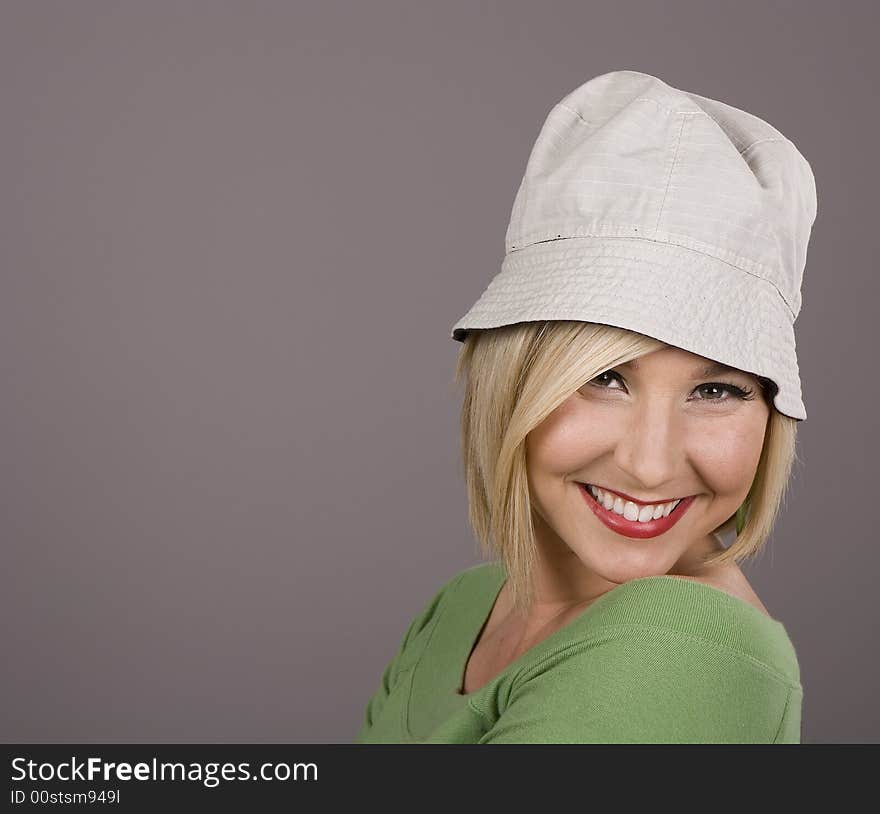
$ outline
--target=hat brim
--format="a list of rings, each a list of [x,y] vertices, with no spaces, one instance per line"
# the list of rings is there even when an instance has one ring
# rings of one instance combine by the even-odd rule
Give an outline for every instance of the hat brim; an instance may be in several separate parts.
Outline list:
[[[573,320],[606,324],[638,332],[699,355],[772,380],[778,387],[773,404],[780,412],[800,421],[807,418],[802,398],[792,315],[779,292],[769,281],[708,255],[683,246],[640,238],[610,237],[580,237],[542,241],[507,253],[500,270],[471,309],[453,326],[451,338],[463,342],[469,329],[487,329],[528,321]]]

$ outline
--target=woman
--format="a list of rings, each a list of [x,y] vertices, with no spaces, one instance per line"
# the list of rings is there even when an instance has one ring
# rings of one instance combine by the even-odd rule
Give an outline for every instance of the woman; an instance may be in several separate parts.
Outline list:
[[[804,418],[793,331],[810,230],[817,214],[813,171],[793,143],[760,118],[634,71],[616,71],[586,82],[553,107],[534,147],[514,204],[501,271],[451,334],[463,343],[457,374],[465,379],[461,440],[472,525],[489,562],[463,570],[447,581],[412,621],[366,709],[357,742],[489,743],[710,742],[799,743],[803,694],[797,655],[783,624],[764,606],[737,564],[765,546],[785,493],[795,456],[796,423]],[[726,548],[722,535],[735,527],[736,541]]]

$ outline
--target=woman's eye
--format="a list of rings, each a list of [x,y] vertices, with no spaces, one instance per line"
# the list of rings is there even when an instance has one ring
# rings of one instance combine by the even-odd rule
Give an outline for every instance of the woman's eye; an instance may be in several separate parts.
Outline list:
[[[590,384],[595,383],[599,383],[597,386],[601,389],[619,389],[617,388],[610,388],[605,386],[605,382],[617,380],[623,385],[623,381],[619,374],[614,371],[605,371],[594,378]],[[604,378],[609,377],[611,378]]]
[[[703,384],[697,387],[695,392],[700,392],[710,394],[707,398],[701,398],[697,400],[720,401],[727,401],[731,399],[718,398],[715,394],[726,392],[730,393],[730,397],[743,400],[750,400],[753,396],[753,391],[744,389],[730,383],[715,382]]]
[[[731,383],[719,382],[712,382],[699,385],[693,392],[700,394],[694,399],[698,401],[726,402],[732,399],[751,400],[754,396],[754,391],[750,389],[743,389]],[[622,377],[615,371],[605,371],[597,376],[588,384],[598,388],[612,390],[625,389]],[[609,384],[615,381],[619,382],[621,387],[610,387]],[[725,392],[730,395],[726,398],[722,396]]]

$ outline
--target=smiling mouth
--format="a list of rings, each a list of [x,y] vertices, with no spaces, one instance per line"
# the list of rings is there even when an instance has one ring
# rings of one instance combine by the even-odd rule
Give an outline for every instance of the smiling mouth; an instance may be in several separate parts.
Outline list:
[[[697,498],[695,495],[665,504],[644,504],[640,506],[617,495],[611,509],[606,508],[603,500],[599,500],[592,490],[597,488],[583,483],[577,483],[578,487],[593,513],[605,526],[623,537],[638,539],[648,539],[657,537],[665,533],[677,524]]]
[[[599,489],[617,498],[618,497],[625,502],[629,501],[640,507],[649,506],[663,505],[686,499],[689,497],[694,497],[694,495],[689,495],[683,497],[652,501],[645,501],[637,499],[623,493],[593,484],[580,482],[583,486],[590,490]]]
[[[680,498],[664,501],[657,501],[645,503],[633,500],[610,490],[603,489],[592,484],[581,483],[583,490],[602,508],[632,522],[648,522],[665,518],[677,511],[679,507],[687,498]],[[626,509],[630,506],[629,512],[635,511],[637,516],[630,518],[625,516]],[[612,498],[612,506],[606,506],[608,498]]]

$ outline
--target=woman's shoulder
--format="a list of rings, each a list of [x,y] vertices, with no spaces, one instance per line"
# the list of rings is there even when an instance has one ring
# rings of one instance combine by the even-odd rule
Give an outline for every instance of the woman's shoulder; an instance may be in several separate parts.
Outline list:
[[[493,586],[499,586],[506,576],[503,567],[499,561],[491,561],[468,566],[457,571],[446,577],[440,586],[436,590],[435,599],[440,600],[454,591],[457,596],[461,593],[473,598],[478,599],[484,595],[485,591],[491,590]]]
[[[422,608],[419,614],[419,619],[426,621],[436,614],[451,594],[456,592],[456,601],[469,597],[478,600],[493,582],[502,577],[501,566],[495,562],[488,562],[466,567],[442,578],[442,582],[435,584],[428,600]]]
[[[708,646],[737,652],[742,657],[765,666],[791,682],[799,683],[800,673],[796,652],[785,625],[755,604],[741,586],[711,578],[697,578],[678,575],[660,575],[634,579],[618,586],[598,599],[591,608],[589,629],[595,630],[599,628],[662,629],[680,639],[685,638],[703,642]]]
[[[688,618],[682,611],[701,611],[691,615],[700,619],[729,622],[734,619],[764,622],[771,626],[782,624],[770,615],[756,596],[752,597],[739,585],[713,577],[699,577],[676,574],[663,574],[631,579],[618,585],[598,599],[595,604],[604,606],[606,615],[617,617],[632,617],[633,621],[650,621],[677,624]]]
[[[749,581],[738,566],[733,565],[714,571],[710,574],[695,576],[678,575],[682,578],[693,580],[726,593],[738,600],[752,606],[773,621],[772,616],[752,587]]]

